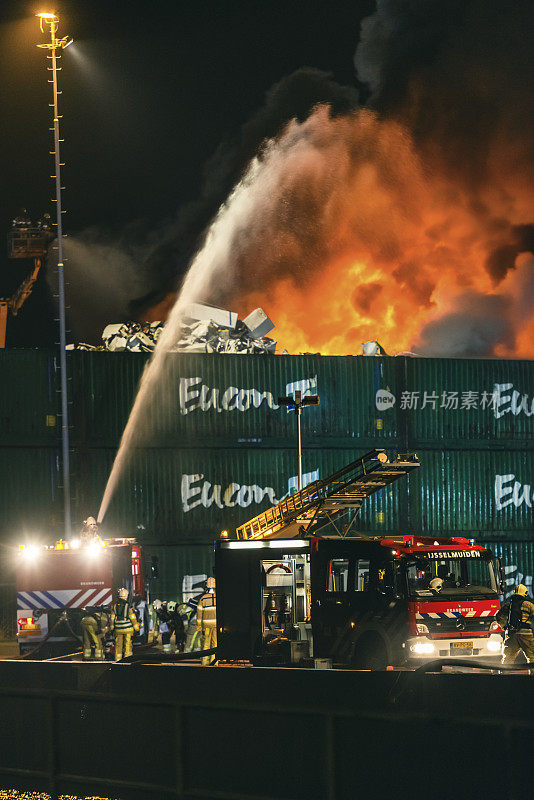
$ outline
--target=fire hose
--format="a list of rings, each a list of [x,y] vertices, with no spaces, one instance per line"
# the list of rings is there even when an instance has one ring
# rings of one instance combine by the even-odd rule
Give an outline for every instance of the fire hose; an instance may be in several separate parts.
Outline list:
[[[67,612],[63,611],[53,626],[48,632],[40,643],[34,648],[23,655],[18,656],[18,660],[26,659],[32,656],[39,651],[43,647],[53,634],[57,627],[62,623],[66,623],[68,629],[72,636],[82,645],[82,639],[74,631],[70,623]],[[78,649],[75,653],[81,652]]]
[[[497,671],[522,671],[526,670],[530,671],[534,670],[534,663],[518,664],[504,664],[492,665],[484,662],[474,661],[467,663],[460,662],[456,659],[437,659],[423,664],[416,669],[415,672],[427,672],[442,671],[442,666],[452,666],[466,668],[483,669]]]
[[[211,649],[170,654],[163,654],[159,652],[149,654],[135,653],[131,656],[122,659],[119,663],[145,664],[166,662],[171,663],[196,659],[217,654],[217,648],[209,648]]]

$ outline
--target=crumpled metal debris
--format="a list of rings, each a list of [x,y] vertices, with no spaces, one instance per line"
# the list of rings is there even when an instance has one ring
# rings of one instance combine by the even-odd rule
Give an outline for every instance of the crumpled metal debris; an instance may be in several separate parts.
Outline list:
[[[266,336],[275,326],[261,308],[257,308],[242,321],[235,313],[198,304],[193,304],[187,309],[180,333],[180,337],[172,351],[194,353],[275,354],[277,342]],[[143,323],[127,322],[107,325],[102,334],[103,346],[94,346],[85,344],[69,345],[68,349],[144,352],[152,352],[165,326],[164,322]]]

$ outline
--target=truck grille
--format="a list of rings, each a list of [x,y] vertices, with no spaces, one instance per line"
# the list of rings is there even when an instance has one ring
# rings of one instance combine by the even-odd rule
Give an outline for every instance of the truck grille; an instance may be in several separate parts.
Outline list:
[[[427,626],[430,633],[447,633],[476,632],[489,631],[491,625],[495,617],[458,617],[456,618],[438,618],[440,619],[428,618],[424,619],[424,624]]]

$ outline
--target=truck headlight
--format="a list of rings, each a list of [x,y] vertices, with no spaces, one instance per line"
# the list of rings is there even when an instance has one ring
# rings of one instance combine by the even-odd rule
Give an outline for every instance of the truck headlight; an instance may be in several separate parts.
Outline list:
[[[495,620],[490,624],[489,630],[492,631],[501,631],[503,630],[500,624]]]
[[[422,642],[417,642],[410,647],[411,651],[417,654],[430,654],[434,652],[434,645],[429,641],[420,641]]]
[[[501,651],[502,646],[502,642],[500,640],[494,639],[490,639],[487,644],[487,649],[490,651],[495,651],[493,652]]]

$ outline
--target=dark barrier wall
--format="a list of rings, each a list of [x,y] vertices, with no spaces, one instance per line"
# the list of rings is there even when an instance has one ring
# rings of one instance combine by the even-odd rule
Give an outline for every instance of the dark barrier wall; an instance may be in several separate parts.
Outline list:
[[[193,666],[124,666],[14,663],[0,662],[0,717],[10,722],[0,739],[0,785],[61,795],[120,797],[124,800],[186,800],[197,798],[232,800],[353,800],[357,798],[423,800],[470,800],[475,794],[487,800],[512,800],[529,796],[532,766],[534,681],[526,675],[499,676],[286,669],[201,668]]]
[[[171,354],[167,360],[161,389],[154,400],[146,427],[145,445],[137,451],[110,506],[105,525],[109,534],[134,535],[150,545],[208,545],[222,528],[231,530],[291,491],[296,483],[296,423],[294,415],[277,406],[278,397],[299,388],[306,394],[320,394],[320,404],[303,412],[304,471],[308,480],[323,477],[375,446],[384,447],[389,453],[416,452],[423,466],[406,480],[376,495],[361,514],[358,527],[365,532],[455,532],[514,548],[512,559],[521,574],[532,576],[529,548],[533,540],[534,430],[534,361],[425,359],[404,357],[241,356]],[[11,544],[32,536],[54,539],[61,534],[62,498],[56,361],[45,351],[13,351],[0,352],[0,541]],[[80,523],[87,514],[97,512],[114,456],[147,356],[140,353],[69,352],[73,519]]]

